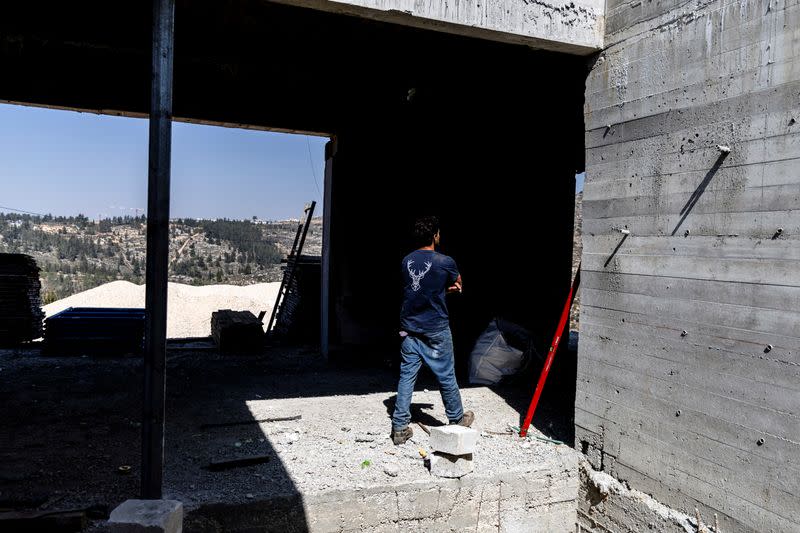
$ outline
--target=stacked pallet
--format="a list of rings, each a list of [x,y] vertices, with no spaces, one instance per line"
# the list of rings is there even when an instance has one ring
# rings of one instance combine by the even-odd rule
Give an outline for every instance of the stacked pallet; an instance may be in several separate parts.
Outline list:
[[[41,306],[39,268],[32,257],[22,254],[0,254],[0,345],[13,345],[39,338],[42,334],[42,324],[44,313]]]
[[[261,350],[264,343],[264,333],[262,325],[262,317],[257,317],[249,311],[220,310],[212,313],[211,324],[211,333],[221,352],[252,352]]]
[[[314,342],[319,339],[320,320],[319,316],[321,285],[321,257],[315,256],[301,255],[296,264],[293,256],[288,257],[286,269],[295,269],[291,282],[287,288],[278,313],[274,330],[284,338],[299,339],[309,342]]]
[[[114,355],[137,354],[143,351],[145,321],[145,308],[117,308],[71,307],[45,319],[44,349],[48,354],[67,355],[88,354],[97,355]]]

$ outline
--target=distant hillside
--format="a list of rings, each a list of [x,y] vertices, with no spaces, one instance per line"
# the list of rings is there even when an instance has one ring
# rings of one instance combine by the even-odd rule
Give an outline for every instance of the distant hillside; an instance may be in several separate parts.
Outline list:
[[[35,258],[41,269],[43,302],[48,303],[117,280],[123,280],[138,284],[144,284],[146,240],[145,217],[118,217],[93,221],[82,215],[70,217],[37,216],[0,213],[0,252],[16,252],[29,254]],[[267,222],[252,220],[217,220],[177,219],[170,222],[169,281],[194,285],[224,284],[239,285],[277,281],[281,279],[281,260],[289,253],[297,227],[297,221]],[[314,219],[309,229],[304,254],[319,254],[321,249],[321,219]]]

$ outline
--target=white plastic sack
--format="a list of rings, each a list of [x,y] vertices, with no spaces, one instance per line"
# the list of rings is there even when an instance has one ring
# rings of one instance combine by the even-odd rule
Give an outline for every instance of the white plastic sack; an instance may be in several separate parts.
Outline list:
[[[496,320],[492,320],[487,328],[478,339],[470,356],[469,373],[469,384],[493,385],[498,383],[506,376],[514,375],[523,367],[525,360],[524,352],[509,345],[503,335]]]

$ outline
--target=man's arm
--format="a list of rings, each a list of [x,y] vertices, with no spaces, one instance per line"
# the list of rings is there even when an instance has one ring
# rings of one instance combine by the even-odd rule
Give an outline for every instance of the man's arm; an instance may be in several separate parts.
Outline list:
[[[447,257],[447,261],[445,265],[445,269],[448,274],[448,281],[449,285],[446,290],[446,294],[458,292],[458,293],[462,292],[462,278],[455,260],[451,257]]]
[[[449,293],[454,293],[456,292],[461,293],[462,291],[462,278],[460,274],[459,274],[453,285],[447,288],[446,292]]]

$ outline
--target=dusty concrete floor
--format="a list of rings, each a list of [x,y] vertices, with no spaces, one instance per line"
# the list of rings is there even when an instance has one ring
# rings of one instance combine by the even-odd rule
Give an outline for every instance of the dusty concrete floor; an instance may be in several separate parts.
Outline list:
[[[222,356],[210,350],[177,349],[169,351],[168,362],[165,495],[179,498],[191,507],[212,503],[241,503],[300,493],[310,494],[345,488],[355,489],[431,481],[418,449],[428,450],[426,434],[416,425],[413,441],[395,448],[387,438],[397,372],[380,364],[360,369],[324,364],[313,351],[301,348],[279,348],[260,356]],[[6,508],[65,509],[97,505],[110,508],[139,493],[141,362],[133,358],[43,357],[35,350],[0,350],[0,418],[5,422],[0,449],[0,504]],[[500,472],[530,469],[574,452],[568,447],[532,439],[524,442],[512,435],[495,435],[520,422],[520,413],[531,395],[528,387],[504,389],[497,392],[482,387],[463,389],[464,404],[477,413],[476,428],[482,431],[473,474],[476,478]],[[431,376],[422,374],[414,400],[414,419],[429,425],[446,423],[440,398]],[[551,437],[569,438],[569,420],[543,407],[534,422]],[[269,455],[267,463],[214,473],[203,468],[211,461],[253,454]],[[301,415],[298,421],[254,423],[210,428],[202,425]],[[130,473],[120,473],[120,466],[130,466]]]

